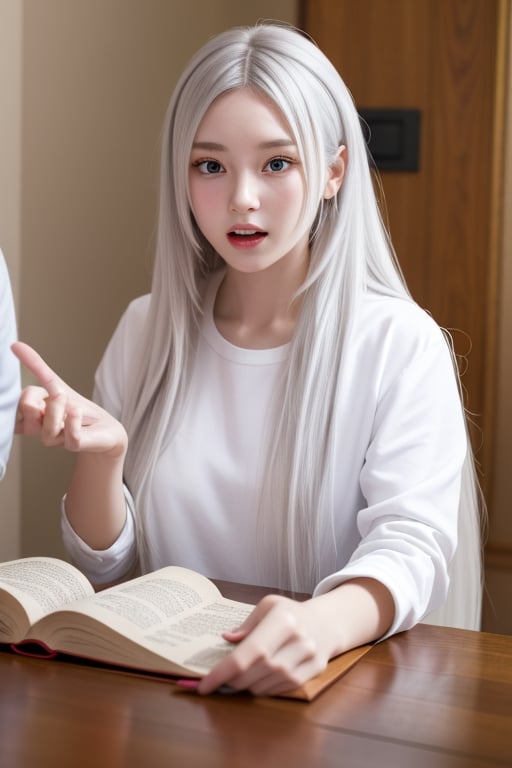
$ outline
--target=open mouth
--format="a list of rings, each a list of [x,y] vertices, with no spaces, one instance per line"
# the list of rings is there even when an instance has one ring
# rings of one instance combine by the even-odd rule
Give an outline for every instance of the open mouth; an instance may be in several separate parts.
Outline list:
[[[245,230],[235,229],[227,233],[228,238],[230,242],[242,245],[254,245],[262,241],[267,236],[267,232],[260,230],[243,229]]]

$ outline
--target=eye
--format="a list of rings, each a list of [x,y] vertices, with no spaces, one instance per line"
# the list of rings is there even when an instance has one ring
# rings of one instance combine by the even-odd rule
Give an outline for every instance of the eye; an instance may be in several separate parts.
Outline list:
[[[270,171],[274,173],[282,172],[288,168],[292,161],[290,159],[283,157],[274,157],[266,164],[265,169]]]
[[[223,167],[218,161],[214,160],[201,160],[193,163],[193,166],[197,168],[202,174],[209,175],[219,174],[223,171]]]

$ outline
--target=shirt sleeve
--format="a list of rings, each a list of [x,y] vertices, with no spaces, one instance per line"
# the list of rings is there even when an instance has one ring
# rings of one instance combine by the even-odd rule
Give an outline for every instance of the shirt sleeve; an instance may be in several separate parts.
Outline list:
[[[106,550],[94,550],[83,541],[74,530],[68,520],[65,509],[65,496],[62,502],[61,517],[61,530],[64,545],[68,554],[73,561],[95,586],[100,586],[119,581],[135,568],[137,557],[135,540],[133,499],[125,485],[124,490],[126,502],[127,516],[125,525],[117,540]]]
[[[16,410],[21,388],[19,363],[9,347],[17,338],[17,334],[15,312],[9,276],[3,256],[0,250],[0,479],[4,476],[10,452],[13,436]]]
[[[462,407],[450,353],[440,331],[430,343],[419,348],[408,363],[389,383],[378,399],[371,439],[360,476],[360,487],[368,506],[359,511],[357,518],[360,541],[348,563],[344,568],[322,580],[317,586],[315,595],[323,593],[350,579],[366,576],[378,580],[388,588],[395,602],[395,617],[387,635],[410,628],[445,601],[449,584],[449,564],[457,545],[457,522],[462,468],[468,447]]]

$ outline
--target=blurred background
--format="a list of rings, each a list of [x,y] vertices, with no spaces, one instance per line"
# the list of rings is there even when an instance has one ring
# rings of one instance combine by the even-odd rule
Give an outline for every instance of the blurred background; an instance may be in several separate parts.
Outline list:
[[[512,331],[512,15],[509,0],[187,0],[0,0],[0,245],[6,257],[15,293],[20,338],[34,346],[69,384],[87,396],[91,391],[95,368],[124,308],[132,298],[148,291],[151,277],[157,195],[160,131],[169,96],[186,61],[210,37],[228,27],[270,18],[290,22],[308,31],[340,70],[363,113],[374,117],[373,138],[383,140],[381,174],[392,236],[410,287],[418,302],[452,333],[461,364],[468,408],[474,416],[473,440],[489,510],[484,629],[512,633],[512,615],[508,597],[512,588],[512,345],[508,342]],[[7,476],[0,485],[0,561],[35,554],[62,556],[58,512],[73,458],[60,450],[44,450],[36,441],[15,439]],[[402,155],[410,137],[405,112],[419,115],[415,165],[405,168]]]

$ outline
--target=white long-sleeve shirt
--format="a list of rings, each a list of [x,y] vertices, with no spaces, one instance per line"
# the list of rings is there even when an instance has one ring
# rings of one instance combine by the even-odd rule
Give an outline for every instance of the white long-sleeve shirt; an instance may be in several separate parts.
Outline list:
[[[461,469],[467,451],[463,415],[448,347],[436,323],[413,302],[367,293],[343,360],[337,409],[333,497],[334,511],[334,537],[325,536],[321,560],[321,577],[314,594],[319,594],[353,577],[372,577],[384,583],[394,597],[396,610],[391,633],[411,627],[444,601],[448,583],[447,567],[456,545]],[[265,420],[280,371],[288,356],[288,345],[266,350],[241,349],[224,340],[213,321],[213,305],[219,278],[213,277],[206,296],[202,326],[186,410],[178,434],[163,451],[156,465],[146,530],[150,571],[171,563],[192,568],[212,578],[271,586],[276,585],[276,564],[262,552],[263,568],[255,553],[257,505],[265,454]],[[149,296],[134,300],[123,316],[98,369],[96,379],[96,400],[116,417],[120,416],[127,374],[149,304]],[[93,552],[75,535],[63,514],[64,540],[71,556],[97,584],[123,575],[135,556],[133,522],[130,517],[119,539],[107,552]]]
[[[10,347],[17,337],[16,320],[10,281],[5,260],[0,250],[0,480],[4,475],[10,452],[13,436],[16,408],[20,393],[20,373],[19,364]]]

